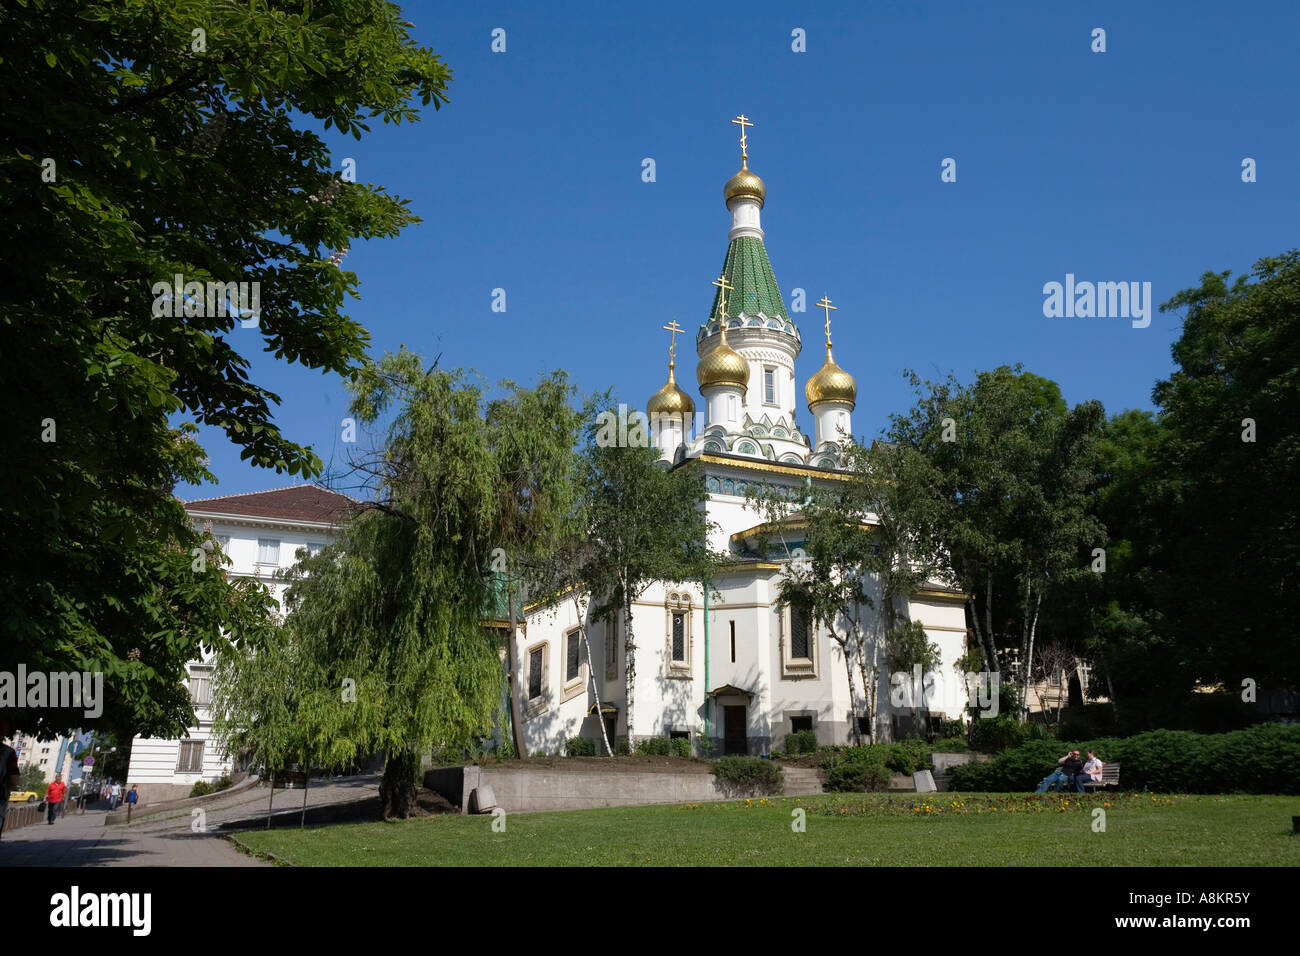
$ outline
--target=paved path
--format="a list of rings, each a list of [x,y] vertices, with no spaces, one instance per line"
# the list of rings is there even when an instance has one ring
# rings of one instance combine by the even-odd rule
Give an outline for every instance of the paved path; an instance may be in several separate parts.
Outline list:
[[[61,816],[53,826],[43,821],[14,831],[6,830],[0,840],[0,868],[20,866],[204,866],[262,866],[269,865],[236,850],[221,834],[253,821],[265,821],[269,792],[265,786],[254,786],[224,798],[220,797],[203,804],[205,831],[196,832],[190,828],[195,819],[190,808],[178,808],[139,818],[130,825],[105,826],[105,805]],[[367,776],[315,782],[308,791],[309,817],[312,808],[350,803],[376,796],[379,776]],[[303,799],[302,790],[275,791],[273,813],[283,822],[297,822]]]

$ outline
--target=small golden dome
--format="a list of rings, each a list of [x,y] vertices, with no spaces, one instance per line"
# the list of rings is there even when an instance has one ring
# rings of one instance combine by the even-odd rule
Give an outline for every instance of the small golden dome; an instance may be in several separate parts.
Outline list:
[[[749,375],[749,366],[745,359],[725,342],[725,331],[718,344],[701,359],[697,367],[697,380],[701,388],[712,386],[729,385],[739,386],[743,389],[747,387]]]
[[[647,414],[652,415],[673,415],[692,416],[695,410],[693,399],[676,385],[674,375],[674,363],[670,362],[667,383],[647,401]]]
[[[825,402],[841,402],[849,405],[851,410],[855,406],[857,389],[854,378],[835,363],[833,359],[829,342],[828,342],[826,363],[806,382],[805,395],[810,408]]]
[[[747,168],[747,164],[742,161],[742,169],[735,174],[726,184],[724,190],[724,198],[726,203],[730,203],[733,198],[744,197],[755,199],[761,208],[765,200],[766,191],[765,185],[761,179]]]

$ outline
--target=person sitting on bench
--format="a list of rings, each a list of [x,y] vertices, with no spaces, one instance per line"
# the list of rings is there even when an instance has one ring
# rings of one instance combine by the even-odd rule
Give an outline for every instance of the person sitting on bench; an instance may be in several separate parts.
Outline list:
[[[1041,781],[1036,791],[1043,794],[1049,790],[1062,790],[1068,785],[1080,793],[1083,789],[1082,781],[1077,779],[1084,769],[1084,763],[1078,750],[1072,750],[1058,761],[1058,768]]]
[[[1101,783],[1103,779],[1103,772],[1104,764],[1093,750],[1087,751],[1088,759],[1077,779],[1076,790],[1083,793],[1085,783]]]

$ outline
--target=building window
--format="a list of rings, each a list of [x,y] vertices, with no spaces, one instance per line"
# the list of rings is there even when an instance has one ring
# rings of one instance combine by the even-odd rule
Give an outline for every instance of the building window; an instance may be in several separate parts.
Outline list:
[[[763,375],[764,401],[766,404],[773,405],[777,404],[777,395],[776,372],[775,368],[764,368]]]
[[[211,667],[196,667],[191,669],[189,683],[189,690],[192,701],[195,706],[206,706],[211,704]]]
[[[689,594],[672,592],[667,595],[666,608],[667,632],[666,636],[669,677],[689,678],[692,653],[692,638],[691,621],[692,615],[691,598]]]
[[[213,536],[218,543],[222,554],[228,557],[229,555],[230,535],[226,534],[218,534]]]
[[[797,659],[811,659],[808,619],[806,611],[799,608],[792,608],[791,615],[791,657]]]
[[[605,679],[611,681],[618,679],[618,639],[617,620],[616,616],[612,615],[605,620]]]
[[[786,605],[780,618],[782,636],[781,647],[782,679],[790,679],[817,676],[817,662],[815,632],[806,609]]]
[[[730,640],[731,662],[733,665],[736,661],[736,643],[735,622],[733,619],[730,623]]]
[[[306,546],[310,556],[314,557],[318,555],[325,547],[324,543],[318,542],[308,542]]]
[[[529,658],[528,693],[528,698],[531,702],[541,697],[543,693],[544,647],[539,646],[531,650]]]
[[[580,658],[581,642],[580,631],[576,629],[568,633],[566,640],[566,683],[580,678]]]
[[[737,421],[739,414],[738,398],[730,394],[727,398],[728,421]]]
[[[176,772],[185,773],[197,773],[202,771],[204,741],[197,741],[181,740],[180,745],[180,754]]]
[[[279,549],[280,543],[278,539],[258,538],[258,564],[279,565]]]

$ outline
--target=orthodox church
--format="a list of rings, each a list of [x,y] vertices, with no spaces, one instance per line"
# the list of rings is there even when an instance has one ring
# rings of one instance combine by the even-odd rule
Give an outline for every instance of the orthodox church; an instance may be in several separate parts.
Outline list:
[[[801,540],[798,520],[769,527],[746,496],[751,487],[767,484],[802,498],[805,488],[842,481],[841,445],[851,433],[857,390],[854,378],[833,359],[830,332],[831,301],[824,296],[826,359],[800,391],[794,366],[803,346],[801,332],[787,311],[764,242],[761,215],[767,196],[765,184],[748,166],[746,117],[741,116],[741,168],[724,185],[724,201],[730,216],[727,253],[708,315],[696,334],[696,379],[703,406],[702,427],[696,429],[696,401],[675,379],[676,321],[665,328],[673,333],[666,384],[646,403],[663,467],[699,469],[705,479],[707,517],[714,525],[711,550],[733,556],[706,588],[702,582],[657,582],[633,602],[634,677],[629,707],[621,620],[585,620],[586,643],[579,627],[582,602],[528,609],[515,637],[524,738],[529,753],[560,753],[570,737],[588,738],[602,754],[606,738],[614,746],[651,737],[684,737],[696,754],[764,754],[783,746],[786,734],[811,729],[820,744],[849,744],[857,730],[875,740],[890,740],[914,713],[893,701],[877,613],[864,606],[861,629],[869,635],[868,662],[877,666],[873,709],[864,684],[872,671],[845,665],[844,653],[828,633],[777,602],[781,577]],[[905,611],[941,649],[940,685],[966,688],[953,663],[965,652],[964,594],[935,581],[909,597]],[[947,693],[930,704],[930,713],[960,718],[965,694]],[[795,418],[801,396],[812,419],[812,434],[804,433]]]

